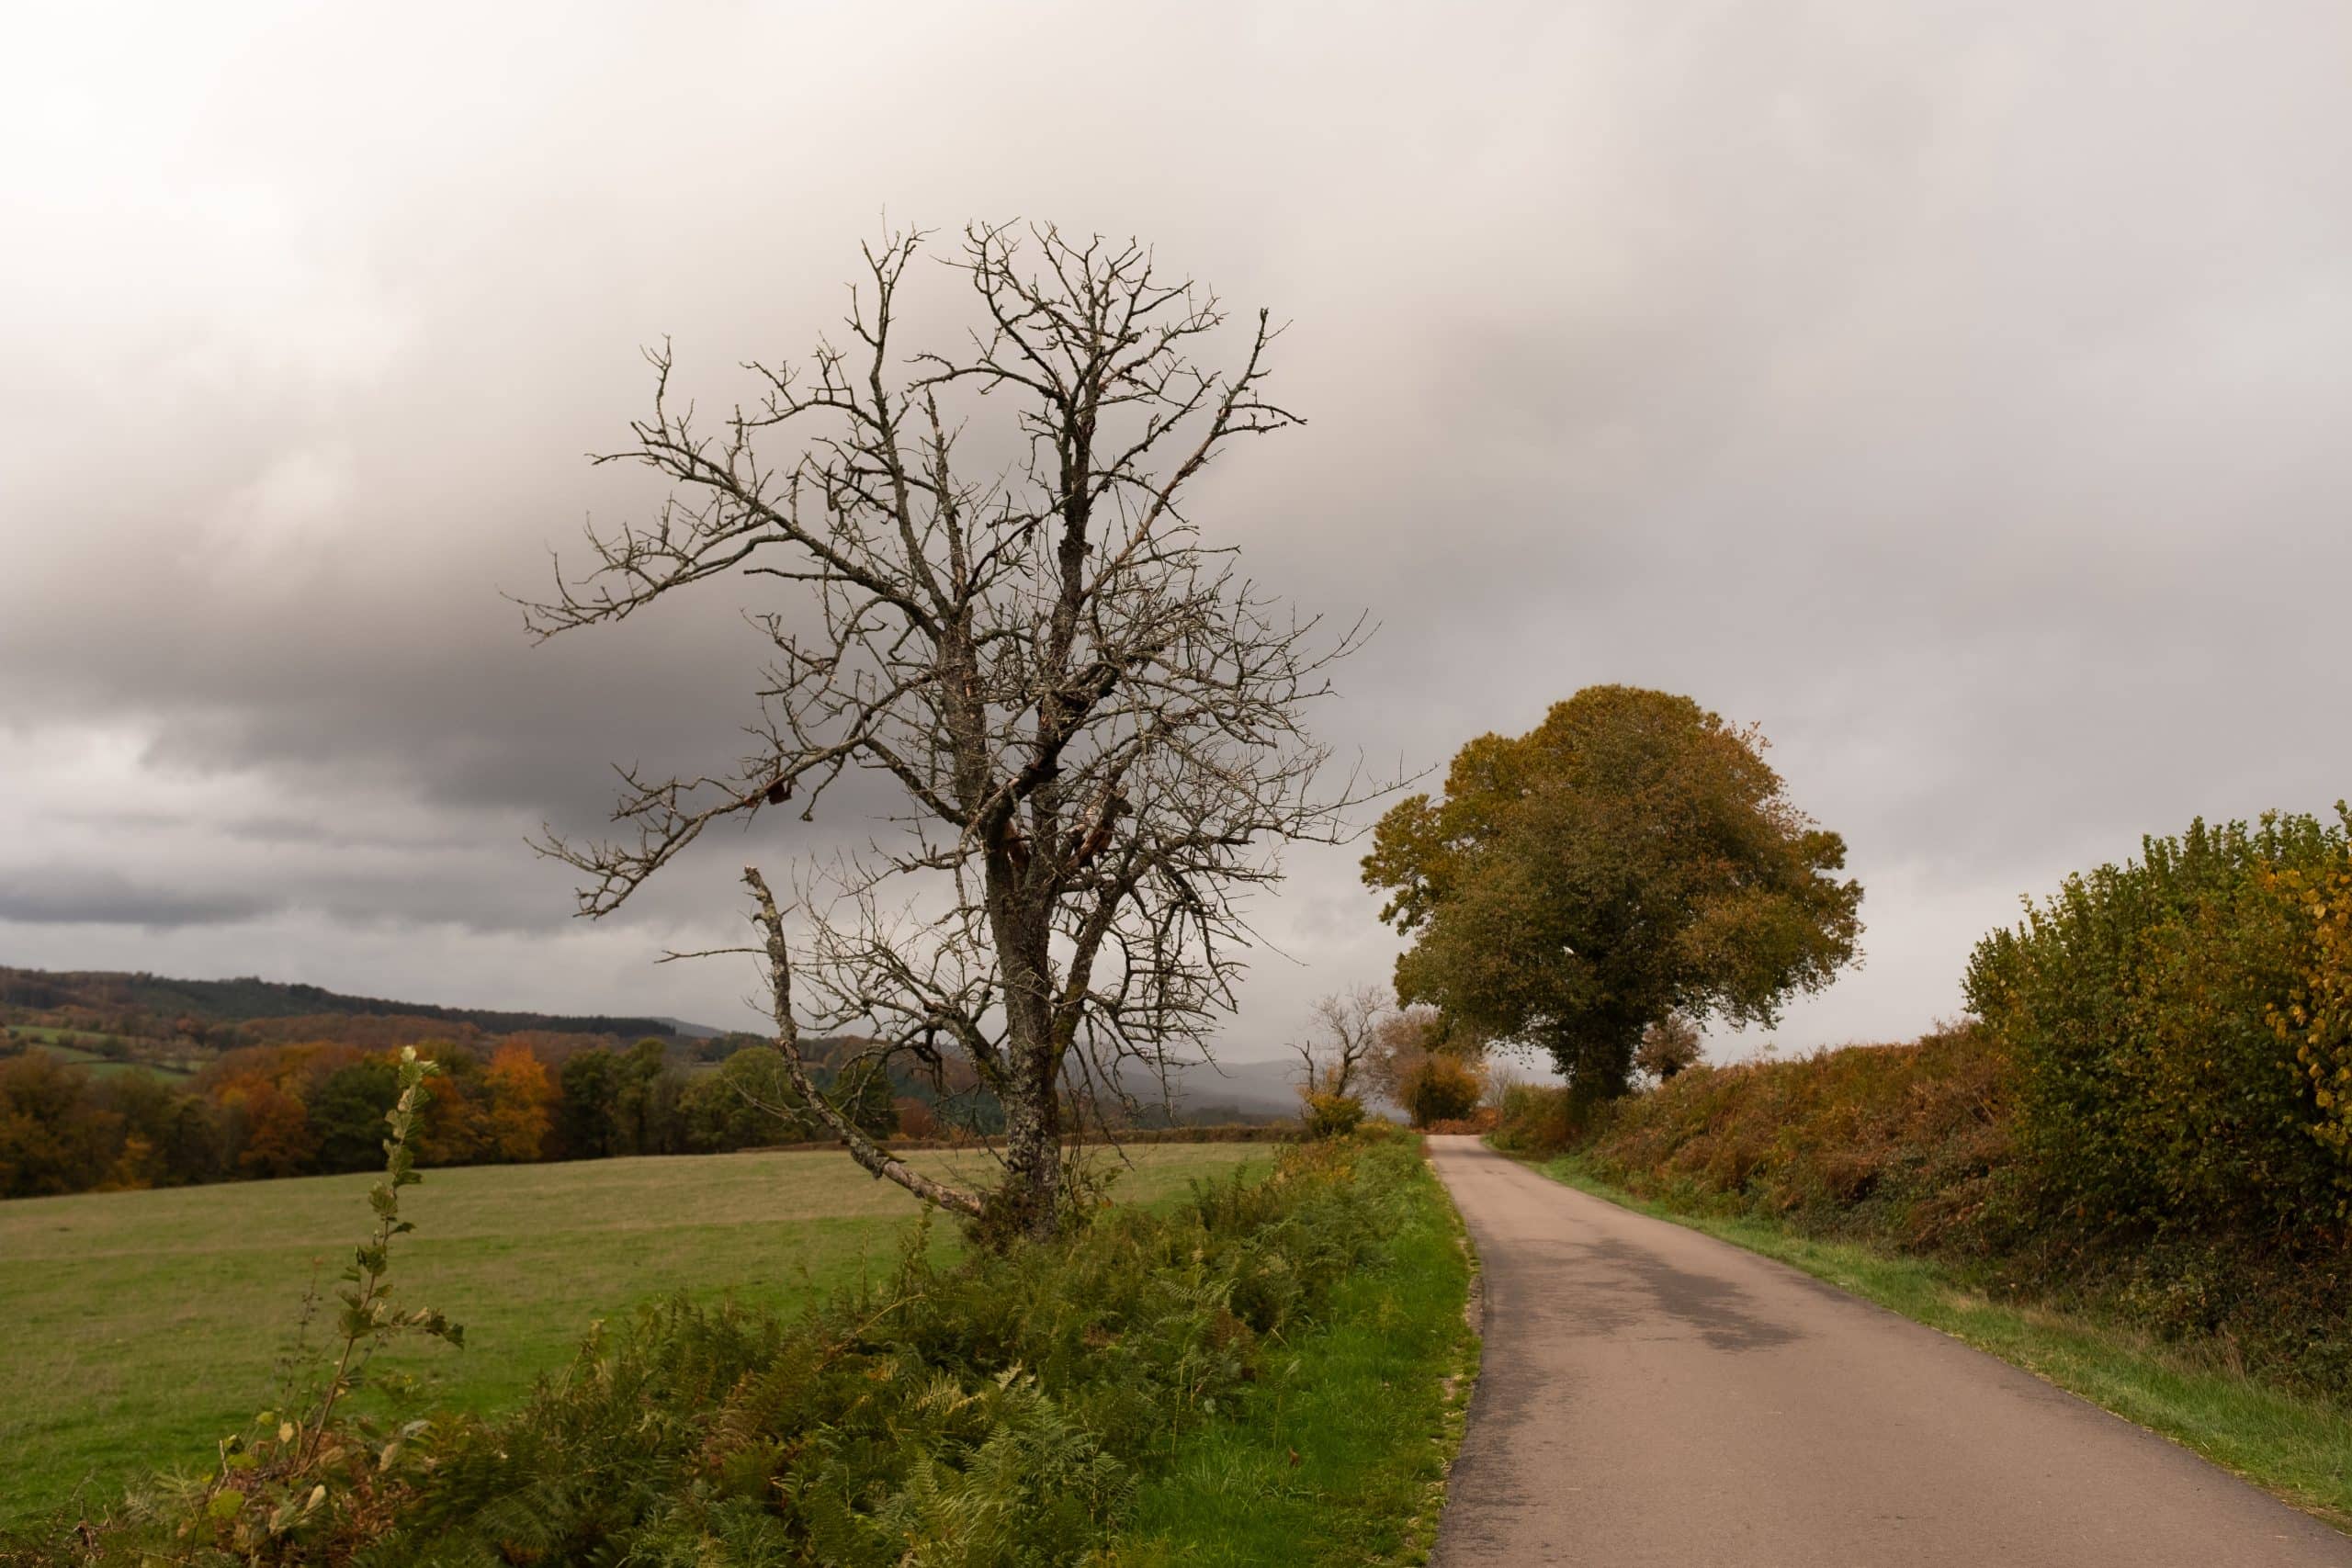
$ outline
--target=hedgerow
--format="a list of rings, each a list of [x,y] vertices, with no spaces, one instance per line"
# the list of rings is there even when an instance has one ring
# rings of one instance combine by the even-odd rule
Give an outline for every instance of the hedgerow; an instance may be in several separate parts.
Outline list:
[[[2334,1241],[2352,1184],[2352,1163],[2314,1132],[2327,1121],[2309,1074],[2272,1021],[2310,987],[2314,965],[2314,923],[2291,892],[2344,866],[2346,819],[2326,825],[2308,816],[2272,816],[2255,826],[2195,824],[2177,839],[2147,839],[2142,859],[2073,877],[2014,929],[1994,932],[1978,946],[1965,980],[1968,1003],[2016,1060],[2018,1137],[2042,1198],[2087,1233],[2156,1241],[2225,1234],[2296,1247],[2307,1240]]]

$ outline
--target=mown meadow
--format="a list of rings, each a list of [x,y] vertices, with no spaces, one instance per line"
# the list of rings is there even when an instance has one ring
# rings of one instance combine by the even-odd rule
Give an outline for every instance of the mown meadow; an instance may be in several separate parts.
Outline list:
[[[0,1371],[0,1524],[28,1519],[74,1499],[102,1513],[143,1470],[209,1465],[216,1442],[272,1402],[310,1280],[327,1292],[365,1223],[368,1174],[26,1200],[0,1204],[0,1314],[12,1327]],[[370,1402],[386,1406],[391,1391],[412,1379],[413,1407],[485,1413],[514,1405],[540,1376],[563,1367],[594,1321],[625,1319],[639,1303],[668,1294],[789,1310],[894,1261],[916,1213],[903,1192],[870,1179],[837,1152],[814,1150],[437,1169],[403,1197],[417,1230],[399,1244],[403,1295],[436,1306],[467,1327],[467,1348],[397,1342],[378,1359]],[[1272,1156],[1262,1145],[1171,1145],[1134,1148],[1110,1189],[1124,1204],[1166,1204],[1198,1180],[1263,1172]],[[983,1156],[941,1152],[910,1156],[926,1170],[973,1179]],[[944,1262],[963,1247],[956,1230],[934,1226],[929,1247]],[[327,1326],[311,1326],[313,1357]]]

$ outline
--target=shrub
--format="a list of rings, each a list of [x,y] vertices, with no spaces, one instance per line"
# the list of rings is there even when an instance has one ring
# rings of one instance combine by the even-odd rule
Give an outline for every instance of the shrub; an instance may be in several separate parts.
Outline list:
[[[1431,1123],[1465,1118],[1477,1108],[1485,1088],[1479,1066],[1454,1054],[1431,1050],[1418,1056],[1400,1076],[1396,1097],[1417,1128],[1428,1128]]]
[[[1306,1135],[1313,1140],[1342,1136],[1355,1132],[1363,1122],[1365,1112],[1362,1102],[1356,1096],[1314,1089],[1305,1094],[1303,1122]]]
[[[1579,1129],[1578,1110],[1589,1110],[1591,1101],[1576,1102],[1565,1086],[1554,1087],[1514,1082],[1503,1089],[1493,1139],[1497,1146],[1510,1153],[1527,1156],[1544,1156],[1559,1153],[1570,1145]]]
[[[1875,1235],[1917,1247],[1984,1254],[2008,1234],[2014,1169],[2009,1062],[1983,1031],[1964,1023],[1941,1030],[1911,1045],[1845,1047],[1798,1059],[1689,1068],[1666,1084],[1600,1111],[1587,1131],[1586,1151],[1601,1172],[1636,1188],[1795,1220],[1810,1230]]]
[[[2293,912],[2309,921],[2309,944],[2303,974],[2284,1000],[2268,1010],[2268,1021],[2279,1039],[2293,1049],[2295,1065],[2307,1083],[2315,1117],[2305,1129],[2319,1144],[2337,1156],[2335,1215],[2343,1220],[2352,1204],[2352,856],[2317,874],[2292,868],[2271,873],[2266,884]]]
[[[2308,911],[2335,907],[2327,895],[2304,902],[2346,859],[2347,822],[2271,815],[2256,827],[2196,823],[2178,839],[2147,839],[2141,860],[2072,877],[2015,929],[1994,932],[1977,947],[1966,980],[1968,1001],[2017,1063],[2020,1140],[2041,1193],[2086,1234],[2143,1238],[2174,1235],[2266,1234],[2290,1245],[2337,1239],[2312,1232],[2314,1215],[2335,1221],[2352,1187],[2352,1168],[2312,1132],[2328,1119],[2314,1095],[2324,1090],[2296,1050],[2325,1056],[2328,1025],[2317,1023],[2323,1040],[2285,1041],[2272,1021],[2283,1007],[2319,1021],[2317,932],[2326,927]]]

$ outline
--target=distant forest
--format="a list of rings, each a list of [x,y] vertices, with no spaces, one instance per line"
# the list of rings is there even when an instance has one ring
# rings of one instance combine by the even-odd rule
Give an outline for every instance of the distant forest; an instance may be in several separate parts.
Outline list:
[[[0,967],[0,1199],[355,1171],[377,1167],[401,1047],[440,1061],[414,1145],[424,1165],[460,1165],[717,1152],[831,1139],[790,1082],[772,1043],[752,1033],[683,1034],[672,1021],[472,1010],[344,996],[314,987],[244,979],[198,982],[125,973],[58,973]],[[1004,1115],[960,1063],[938,1082],[864,1061],[866,1041],[845,1037],[802,1041],[816,1089],[874,1137],[1001,1133]],[[1170,1124],[1161,1107],[1114,1112],[1141,1128]],[[1272,1119],[1221,1107],[1227,1121]]]
[[[51,972],[0,966],[0,1008],[41,1012],[74,1010],[113,1025],[96,1032],[151,1037],[169,1034],[182,1019],[210,1024],[333,1014],[395,1016],[468,1025],[488,1034],[526,1032],[599,1034],[623,1038],[672,1037],[680,1032],[673,1021],[659,1018],[559,1015],[460,1008],[343,995],[311,985],[267,981],[251,976],[220,980],[175,979],[140,972]]]

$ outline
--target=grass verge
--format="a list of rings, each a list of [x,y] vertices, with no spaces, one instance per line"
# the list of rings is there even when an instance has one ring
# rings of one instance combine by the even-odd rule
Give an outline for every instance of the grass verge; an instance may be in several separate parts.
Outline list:
[[[1424,1562],[1434,1538],[1447,1470],[1459,1446],[1479,1344],[1464,1315],[1473,1264],[1459,1218],[1430,1168],[1423,1161],[1393,1190],[1379,1256],[1337,1288],[1321,1324],[1276,1355],[1262,1380],[1243,1395],[1232,1418],[1180,1439],[1167,1469],[1138,1497],[1135,1521],[1111,1556],[1118,1565],[1378,1564]]]
[[[2184,1446],[2335,1527],[2352,1531],[2352,1404],[2282,1391],[2222,1364],[2091,1317],[1992,1299],[1951,1265],[1850,1242],[1804,1236],[1763,1218],[1719,1214],[1639,1197],[1598,1177],[1572,1154],[1537,1166],[1545,1176],[1626,1208],[1684,1225],[1783,1262],[1999,1358]]]

